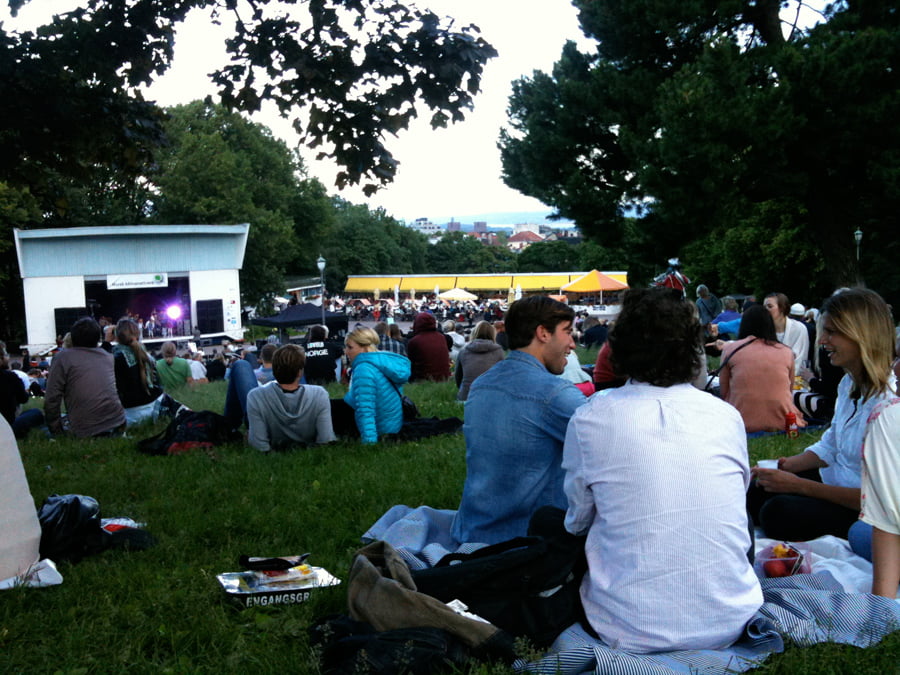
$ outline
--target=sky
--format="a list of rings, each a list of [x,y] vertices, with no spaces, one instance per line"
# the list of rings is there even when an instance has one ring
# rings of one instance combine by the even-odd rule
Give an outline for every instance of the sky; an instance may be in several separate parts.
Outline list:
[[[467,223],[470,216],[502,212],[551,213],[551,208],[504,185],[501,179],[501,162],[496,144],[501,126],[506,123],[506,108],[513,80],[537,70],[550,71],[567,39],[586,41],[578,27],[577,14],[570,0],[417,0],[415,4],[455,18],[459,25],[477,24],[483,35],[500,53],[487,64],[482,81],[482,92],[475,98],[475,106],[464,122],[451,125],[446,129],[432,130],[428,122],[431,113],[422,108],[419,119],[397,137],[388,137],[388,147],[400,164],[395,182],[369,199],[353,187],[339,192],[333,183],[338,167],[326,162],[316,162],[313,151],[300,148],[310,175],[319,178],[331,191],[353,202],[383,208],[392,216],[409,221],[422,216],[441,223],[452,217]],[[226,62],[223,29],[212,25],[204,14],[192,12],[177,33],[173,67],[145,92],[145,97],[164,106],[183,104],[215,93],[207,74]],[[5,2],[0,10],[0,18],[8,28],[32,27],[47,20],[51,13],[64,11],[78,5],[71,0],[33,0],[22,9],[16,19],[10,19]],[[253,116],[254,121],[264,124],[293,148],[300,142],[290,125],[271,107]]]
[[[513,80],[538,70],[550,70],[559,56],[566,39],[584,39],[579,30],[576,11],[569,0],[432,0],[415,3],[441,14],[453,16],[460,25],[477,24],[483,35],[498,50],[499,56],[487,63],[480,92],[466,121],[433,131],[427,121],[431,114],[424,110],[410,128],[395,138],[388,136],[388,147],[400,164],[395,182],[368,199],[356,188],[337,193],[353,202],[384,207],[389,214],[408,221],[424,216],[439,222],[452,217],[467,223],[466,216],[496,212],[551,212],[547,206],[504,185],[500,178],[501,162],[496,144],[501,126],[505,123],[507,102]],[[147,93],[163,105],[181,104],[211,91],[206,74],[225,61],[224,48],[212,40],[200,50],[200,41],[211,32],[203,16],[196,15],[190,19],[176,42],[175,67]],[[298,140],[288,122],[271,109],[253,117],[294,147]],[[321,180],[329,189],[338,192],[333,181],[338,169],[331,163],[315,161],[313,151],[301,151],[310,173]]]

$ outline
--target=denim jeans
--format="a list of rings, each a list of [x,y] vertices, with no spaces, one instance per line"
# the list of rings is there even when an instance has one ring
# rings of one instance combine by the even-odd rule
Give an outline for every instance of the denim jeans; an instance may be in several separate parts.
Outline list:
[[[872,563],[872,549],[873,527],[869,524],[858,519],[850,528],[847,536],[849,544],[853,552]]]
[[[15,437],[20,440],[26,437],[31,429],[38,428],[44,424],[44,416],[42,410],[38,408],[32,408],[24,411],[16,417],[12,425]]]
[[[224,411],[224,415],[229,421],[233,429],[237,429],[246,421],[247,399],[249,392],[257,387],[258,383],[252,366],[247,360],[239,359],[230,366]]]
[[[151,402],[144,405],[125,408],[126,426],[129,427],[148,421],[155,422],[158,418],[163,398],[165,394],[161,394],[158,398]]]

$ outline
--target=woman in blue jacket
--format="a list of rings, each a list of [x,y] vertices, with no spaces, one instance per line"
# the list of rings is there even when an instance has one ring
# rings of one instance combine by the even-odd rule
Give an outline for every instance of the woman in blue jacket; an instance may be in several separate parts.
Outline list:
[[[378,351],[379,337],[371,328],[357,328],[348,335],[345,341],[345,351],[351,366],[351,387],[343,400],[353,409],[357,427],[363,443],[376,443],[381,435],[399,432],[403,423],[402,398],[402,385],[410,378],[410,360],[405,356],[391,352]]]

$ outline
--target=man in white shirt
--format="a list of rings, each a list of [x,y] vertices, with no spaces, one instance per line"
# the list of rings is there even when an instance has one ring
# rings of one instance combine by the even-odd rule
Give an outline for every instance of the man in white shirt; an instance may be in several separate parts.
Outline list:
[[[615,371],[629,379],[622,388],[604,390],[575,412],[568,426],[563,457],[567,500],[566,530],[574,534],[587,533],[586,553],[589,569],[582,582],[581,597],[590,627],[610,647],[636,652],[723,648],[737,640],[764,600],[747,554],[751,543],[744,497],[750,476],[744,426],[736,409],[689,384],[699,368],[701,329],[690,304],[669,288],[630,290],[609,339]]]

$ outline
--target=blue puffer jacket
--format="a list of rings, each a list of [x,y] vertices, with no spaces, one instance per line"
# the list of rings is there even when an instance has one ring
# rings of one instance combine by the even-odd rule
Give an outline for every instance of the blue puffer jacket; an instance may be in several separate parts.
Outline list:
[[[408,381],[410,374],[410,360],[399,353],[380,352],[363,352],[357,355],[352,365],[352,375],[350,389],[343,400],[355,410],[355,420],[364,443],[377,443],[380,435],[399,432],[403,422],[401,398],[392,384],[393,382],[402,395],[402,384]]]

